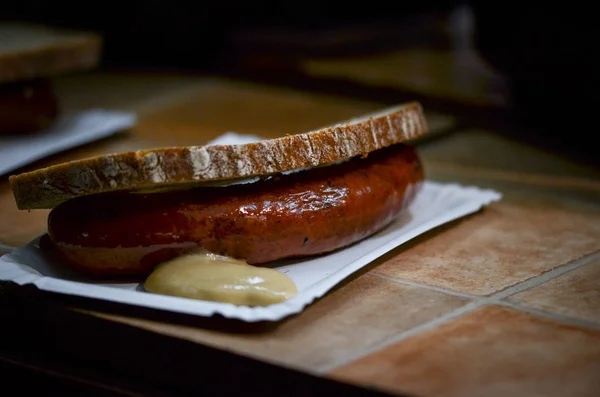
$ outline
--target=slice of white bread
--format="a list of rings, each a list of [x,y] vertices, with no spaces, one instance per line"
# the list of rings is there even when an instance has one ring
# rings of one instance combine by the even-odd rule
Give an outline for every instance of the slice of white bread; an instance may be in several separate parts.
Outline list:
[[[66,30],[26,23],[6,22],[0,22],[0,83],[4,83],[28,80],[36,78],[44,78],[75,71],[86,70],[96,66],[100,60],[102,40],[100,36],[94,33]]]
[[[427,132],[426,119],[421,105],[416,102],[411,102],[360,118],[314,131],[251,143],[231,145],[213,145],[152,149],[106,155],[64,163],[18,175],[9,178],[18,209],[31,209],[52,208],[66,200],[80,196],[121,190],[140,191],[185,188],[193,185],[230,183],[240,179],[264,176],[343,161],[356,156],[366,156],[372,151],[415,138]]]

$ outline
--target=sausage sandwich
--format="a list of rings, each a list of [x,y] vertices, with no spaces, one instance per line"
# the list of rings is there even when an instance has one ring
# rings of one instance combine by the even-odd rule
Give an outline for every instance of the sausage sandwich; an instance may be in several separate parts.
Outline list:
[[[425,178],[422,164],[415,150],[407,141],[428,132],[421,104],[412,102],[365,117],[314,131],[251,143],[234,145],[212,145],[155,149],[106,155],[61,164],[9,177],[18,209],[51,209],[48,219],[48,235],[52,248],[64,263],[87,274],[108,276],[125,275],[146,276],[160,263],[199,250],[243,260],[257,266],[281,259],[322,254],[343,248],[378,232],[395,219],[415,199]]]

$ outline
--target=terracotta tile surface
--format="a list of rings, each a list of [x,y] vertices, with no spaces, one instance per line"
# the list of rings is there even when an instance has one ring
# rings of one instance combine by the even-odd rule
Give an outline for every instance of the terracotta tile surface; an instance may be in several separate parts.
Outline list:
[[[600,211],[577,209],[548,203],[512,202],[502,200],[487,207],[481,212],[448,225],[398,249],[388,255],[388,259],[373,271],[395,278],[405,279],[471,294],[487,295],[503,289],[600,249]]]
[[[502,307],[486,307],[425,333],[395,344],[333,371],[331,375],[335,378],[361,384],[375,386],[392,391],[410,393],[421,396],[545,396],[598,396],[600,392],[600,332],[559,323]]]
[[[501,76],[469,51],[418,49],[412,48],[366,57],[357,57],[337,59],[312,59],[304,61],[300,65],[304,73],[313,76],[341,79],[367,86],[395,88],[405,91],[422,93],[429,97],[449,99],[479,106],[506,106],[506,100],[504,84]],[[428,21],[414,22],[416,26],[425,26],[429,28],[436,23]],[[409,36],[414,37],[412,31]]]
[[[402,285],[368,274],[357,278],[318,301],[299,315],[284,322],[277,328],[269,332],[246,334],[227,333],[130,318],[118,317],[117,320],[159,332],[247,354],[264,359],[311,371],[377,344],[399,333],[431,320],[467,303],[468,300],[420,288]]]
[[[511,301],[534,308],[563,315],[573,318],[600,324],[600,259],[593,263],[570,272],[528,291],[524,291],[509,298]]]
[[[502,192],[504,197],[502,201],[511,201],[520,200],[524,197],[534,200],[559,202],[576,207],[595,209],[599,208],[600,198],[600,178],[596,181],[576,176],[572,177],[534,174],[522,172],[516,173],[483,168],[467,166],[463,167],[449,166],[445,164],[425,163],[429,179],[443,183],[456,183],[492,189]]]
[[[500,134],[482,130],[462,130],[446,137],[442,140],[433,141],[425,145],[420,146],[419,152],[425,162],[442,167],[472,167],[476,173],[480,169],[491,169],[516,176],[521,173],[551,176],[579,177],[597,181],[600,176],[600,169],[583,163],[577,163],[532,146],[504,137]]]

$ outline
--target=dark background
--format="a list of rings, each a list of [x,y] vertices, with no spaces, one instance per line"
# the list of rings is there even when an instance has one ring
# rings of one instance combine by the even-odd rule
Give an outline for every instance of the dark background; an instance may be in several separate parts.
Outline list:
[[[238,3],[222,1],[201,2],[163,1],[87,1],[83,2],[22,0],[3,5],[3,19],[40,22],[57,26],[96,31],[104,36],[105,42],[102,67],[137,68],[165,68],[226,73],[240,54],[268,54],[285,64],[301,57],[341,57],[346,55],[390,51],[399,47],[422,46],[446,48],[452,45],[450,38],[435,33],[435,28],[413,23],[419,34],[407,34],[406,21],[417,15],[435,15],[442,21],[452,10],[464,5],[470,6],[475,22],[473,41],[477,53],[505,77],[508,83],[512,115],[519,124],[530,128],[529,133],[538,135],[538,139],[568,145],[596,157],[589,143],[595,136],[595,106],[600,103],[597,53],[599,33],[599,23],[591,9],[567,3],[542,3],[538,5],[498,2],[470,1],[351,2],[337,3],[321,1],[281,2],[258,1]],[[344,29],[358,26],[360,30],[349,36]],[[341,36],[345,39],[332,39],[336,33]]]

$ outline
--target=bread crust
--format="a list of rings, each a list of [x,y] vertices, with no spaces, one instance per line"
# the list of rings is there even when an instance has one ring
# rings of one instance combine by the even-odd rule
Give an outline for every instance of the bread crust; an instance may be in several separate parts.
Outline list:
[[[372,151],[417,137],[427,132],[427,126],[422,107],[419,102],[410,102],[362,118],[304,133],[240,145],[214,145],[162,148],[112,154],[69,162],[9,177],[18,209],[44,209],[53,208],[62,202],[80,196],[117,191],[174,188],[183,188],[201,183],[211,183],[263,176],[343,161],[356,156],[366,156]]]

